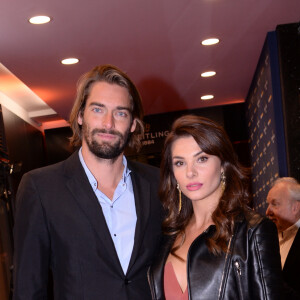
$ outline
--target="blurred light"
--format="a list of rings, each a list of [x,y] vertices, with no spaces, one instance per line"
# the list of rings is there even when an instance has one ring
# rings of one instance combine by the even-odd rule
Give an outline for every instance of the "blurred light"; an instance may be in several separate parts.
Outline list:
[[[43,24],[47,23],[51,21],[51,18],[48,16],[35,16],[31,18],[30,17],[29,22],[32,24]]]
[[[216,75],[216,72],[214,71],[208,71],[203,73],[202,72],[201,77],[210,77]]]
[[[75,64],[79,62],[79,59],[75,58],[68,58],[61,60],[61,62],[62,64],[67,65]]]
[[[219,39],[217,38],[208,38],[210,39],[203,40],[201,43],[206,46],[207,45],[211,45],[219,43]]]
[[[201,96],[201,100],[210,100],[214,98],[214,96],[212,95],[203,95],[205,96]]]

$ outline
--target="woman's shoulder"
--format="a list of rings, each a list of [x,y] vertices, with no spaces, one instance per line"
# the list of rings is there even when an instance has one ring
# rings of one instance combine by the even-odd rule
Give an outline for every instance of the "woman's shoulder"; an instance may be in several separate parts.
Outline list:
[[[260,223],[265,221],[266,218],[265,218],[261,215],[254,211],[250,210],[249,210],[244,213],[245,221],[247,224],[249,228],[254,228],[260,224]]]
[[[273,233],[277,234],[277,230],[275,225],[271,220],[264,216],[252,210],[247,210],[243,215],[243,221],[242,221],[246,226],[248,230],[249,231],[253,233],[273,232]]]
[[[246,213],[240,220],[236,222],[235,232],[234,237],[236,242],[234,243],[236,248],[246,248],[250,247],[251,251],[257,249],[264,251],[268,248],[274,249],[274,252],[278,247],[278,235],[276,225],[272,221],[265,217],[259,214],[253,212],[251,213]]]

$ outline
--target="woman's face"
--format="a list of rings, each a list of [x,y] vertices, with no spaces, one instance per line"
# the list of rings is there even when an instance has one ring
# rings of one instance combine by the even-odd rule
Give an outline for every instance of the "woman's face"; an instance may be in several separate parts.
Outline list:
[[[214,203],[218,203],[221,195],[220,177],[223,170],[220,159],[216,156],[204,153],[196,142],[192,136],[179,138],[172,145],[171,151],[173,168],[173,172],[176,180],[179,185],[181,190],[187,197],[193,201],[202,200],[212,201]]]

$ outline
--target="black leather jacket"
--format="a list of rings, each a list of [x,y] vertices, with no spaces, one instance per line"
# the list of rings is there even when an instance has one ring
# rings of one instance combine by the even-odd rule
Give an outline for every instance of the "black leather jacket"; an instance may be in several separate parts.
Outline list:
[[[215,232],[215,225],[210,226],[207,230],[197,237],[190,247],[187,260],[188,292],[190,300],[235,300],[284,299],[282,295],[282,284],[280,256],[278,241],[277,230],[274,224],[269,220],[256,215],[249,220],[244,217],[240,220],[236,222],[234,233],[229,246],[230,250],[228,254],[223,254],[219,256],[215,256],[209,252],[205,242],[206,238],[210,236]],[[162,249],[158,257],[152,266],[148,269],[148,278],[152,294],[152,299],[161,300],[165,299],[163,285],[163,280],[164,266],[173,242],[169,240],[162,244]]]

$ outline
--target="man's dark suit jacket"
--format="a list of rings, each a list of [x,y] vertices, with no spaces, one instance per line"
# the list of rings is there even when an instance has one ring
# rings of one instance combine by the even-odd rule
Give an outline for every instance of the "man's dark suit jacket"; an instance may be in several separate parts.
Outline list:
[[[60,163],[32,171],[23,176],[17,194],[17,201],[16,218],[14,232],[15,238],[14,277],[14,294],[13,299],[47,299],[48,274],[52,272],[54,299],[119,300],[142,300],[151,299],[146,273],[159,243],[161,234],[161,207],[158,197],[159,174],[157,168],[134,162],[128,162],[134,190],[137,218],[134,247],[127,274],[124,274],[120,263],[100,205],[91,187],[76,151],[71,157]]]
[[[299,276],[300,270],[300,229],[298,229],[297,233],[289,252],[286,259],[283,269],[283,276],[285,281],[289,288],[293,289],[292,290],[297,292],[297,296],[295,296],[292,292],[293,296],[289,299],[298,299],[300,300],[300,274]]]

